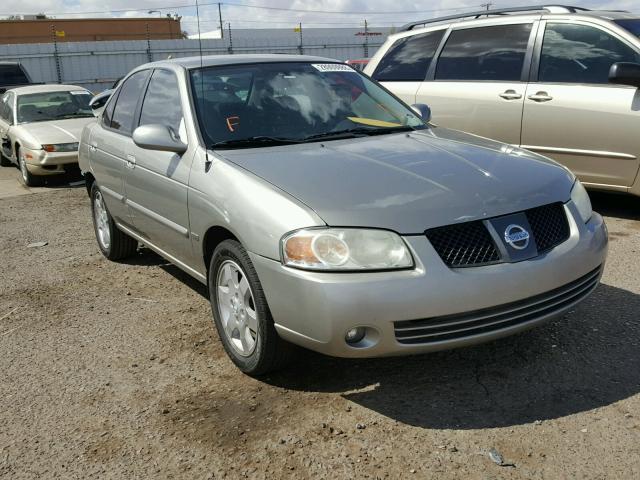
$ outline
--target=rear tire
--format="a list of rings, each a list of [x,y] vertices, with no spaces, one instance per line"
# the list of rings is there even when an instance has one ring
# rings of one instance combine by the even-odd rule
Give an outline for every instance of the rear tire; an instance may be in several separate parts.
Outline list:
[[[293,356],[295,347],[280,338],[275,329],[273,320],[261,285],[254,267],[247,252],[240,243],[234,240],[225,240],[218,245],[213,254],[210,265],[208,282],[210,299],[215,324],[221,341],[228,355],[238,368],[248,375],[257,376],[272,372],[285,366]]]
[[[90,192],[91,200],[93,225],[98,245],[103,255],[110,260],[115,261],[131,256],[136,252],[138,245],[138,241],[118,229],[108,210],[101,192],[96,182],[93,182]]]

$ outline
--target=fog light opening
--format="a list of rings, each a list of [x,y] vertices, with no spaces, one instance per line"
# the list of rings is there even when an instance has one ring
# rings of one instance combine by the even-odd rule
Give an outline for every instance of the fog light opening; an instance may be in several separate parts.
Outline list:
[[[362,341],[366,335],[366,331],[365,327],[356,327],[347,331],[345,338],[346,343],[350,345],[354,345]]]

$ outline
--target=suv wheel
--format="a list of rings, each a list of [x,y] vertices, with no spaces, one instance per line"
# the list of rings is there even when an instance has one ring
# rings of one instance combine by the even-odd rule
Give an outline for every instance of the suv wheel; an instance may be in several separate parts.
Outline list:
[[[208,281],[210,298],[215,324],[222,343],[228,355],[240,370],[250,375],[261,375],[278,369],[285,365],[293,352],[293,346],[280,338],[273,325],[273,320],[257,275],[249,256],[240,243],[234,240],[225,240],[215,249],[211,261]]]
[[[102,194],[96,182],[91,185],[91,194],[92,216],[95,233],[98,245],[104,256],[110,260],[119,260],[125,258],[134,254],[137,250],[138,242],[118,229],[108,210]]]

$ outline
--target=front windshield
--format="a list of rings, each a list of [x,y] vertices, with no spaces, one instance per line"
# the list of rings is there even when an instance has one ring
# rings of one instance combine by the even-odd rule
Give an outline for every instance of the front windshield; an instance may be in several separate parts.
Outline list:
[[[258,140],[290,142],[313,141],[348,134],[366,135],[427,128],[421,118],[376,84],[347,65],[338,63],[316,64],[297,62],[208,67],[191,71],[191,82],[200,126],[208,146],[223,148],[245,148]]]
[[[92,97],[89,91],[82,90],[76,90],[72,91],[61,91],[26,94],[18,96],[17,103],[17,119],[18,123],[25,123],[57,120],[82,117],[92,117],[93,115],[89,103]]]
[[[640,18],[636,19],[622,19],[613,21],[630,32],[634,35],[640,37]]]

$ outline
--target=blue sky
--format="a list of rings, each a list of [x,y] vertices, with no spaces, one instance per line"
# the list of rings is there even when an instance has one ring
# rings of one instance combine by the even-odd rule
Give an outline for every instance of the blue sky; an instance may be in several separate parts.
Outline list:
[[[399,25],[418,18],[425,18],[476,9],[487,0],[434,0],[430,2],[409,0],[246,0],[229,0],[224,2],[223,19],[230,22],[235,27],[284,27],[301,22],[308,27],[361,26],[366,18],[371,25]],[[162,9],[163,13],[175,13],[183,16],[183,29],[193,32],[196,28],[194,7],[175,7],[195,4],[195,0],[1,0],[0,5],[0,15],[43,12],[57,17],[106,16],[148,16],[147,10]],[[559,3],[598,9],[624,9],[640,14],[640,0],[563,0]],[[217,5],[203,5],[200,11],[203,32],[217,27]],[[542,3],[538,0],[525,1],[521,0],[492,0],[495,7],[515,6]],[[302,10],[312,10],[349,13],[328,13],[258,9],[244,7],[237,4],[255,5]],[[64,15],[69,12],[102,12],[98,14],[76,15]],[[107,10],[141,9],[137,11],[106,13]],[[198,0],[202,3],[215,3],[211,0]]]

